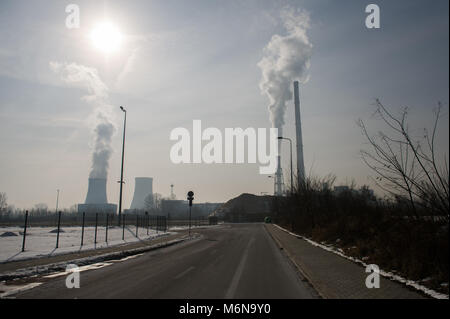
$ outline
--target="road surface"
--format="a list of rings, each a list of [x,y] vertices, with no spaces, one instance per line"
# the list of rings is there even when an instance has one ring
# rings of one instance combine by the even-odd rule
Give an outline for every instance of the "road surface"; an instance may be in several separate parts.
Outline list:
[[[208,299],[213,298],[222,299],[245,298],[266,299],[270,298],[291,299],[317,298],[315,291],[305,282],[285,256],[276,246],[263,224],[226,224],[221,226],[195,231],[203,236],[199,238],[170,247],[157,250],[97,269],[80,272],[80,288],[67,289],[65,276],[50,278],[35,278],[36,282],[44,282],[39,286],[14,295],[17,298],[165,298],[195,299],[202,298]]]

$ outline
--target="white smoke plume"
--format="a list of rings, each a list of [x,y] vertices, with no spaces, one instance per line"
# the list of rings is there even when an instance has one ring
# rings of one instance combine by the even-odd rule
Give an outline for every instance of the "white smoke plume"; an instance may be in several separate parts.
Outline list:
[[[93,143],[92,166],[90,174],[90,178],[107,178],[109,165],[109,161],[113,151],[111,146],[112,138],[116,130],[111,114],[112,107],[108,100],[108,89],[101,79],[96,69],[73,63],[68,63],[50,62],[50,67],[55,73],[59,75],[64,82],[70,85],[80,87],[85,89],[90,93],[82,98],[94,107],[94,119],[93,124],[94,138]]]
[[[309,15],[304,11],[286,8],[281,12],[281,17],[286,34],[284,35],[274,35],[264,49],[264,55],[258,65],[262,72],[262,79],[260,83],[260,88],[263,94],[267,95],[270,102],[269,109],[272,126],[279,129],[280,136],[282,136],[282,129],[286,121],[284,121],[287,102],[292,99],[293,93],[292,94],[293,81],[297,80],[301,83],[307,82],[308,78],[308,71],[313,47],[307,35],[307,31],[309,28]]]

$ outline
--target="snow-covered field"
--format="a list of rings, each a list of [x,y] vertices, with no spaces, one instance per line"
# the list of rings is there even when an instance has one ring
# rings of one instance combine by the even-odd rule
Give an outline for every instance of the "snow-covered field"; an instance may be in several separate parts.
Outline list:
[[[22,233],[24,228],[16,227],[0,227],[0,259],[0,263],[5,262],[55,255],[72,252],[82,251],[113,246],[160,237],[169,234],[160,231],[150,230],[147,236],[147,228],[139,228],[137,238],[135,233],[136,228],[132,226],[125,228],[125,233],[124,240],[122,240],[122,228],[118,227],[108,227],[108,242],[105,241],[106,237],[106,227],[98,227],[97,232],[97,244],[94,244],[95,232],[95,227],[85,227],[84,234],[84,243],[81,248],[81,227],[68,227],[60,228],[65,232],[61,232],[59,238],[59,248],[56,249],[57,234],[51,232],[55,227],[33,227],[27,228],[25,247],[25,252],[21,252],[23,238]],[[12,232],[18,236],[1,237],[5,232]]]

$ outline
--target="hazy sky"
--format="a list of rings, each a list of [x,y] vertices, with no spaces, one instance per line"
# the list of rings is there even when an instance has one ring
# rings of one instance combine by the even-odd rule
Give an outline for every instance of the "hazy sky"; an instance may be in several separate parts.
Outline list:
[[[285,33],[280,17],[282,8],[303,9],[310,17],[309,39],[313,45],[309,81],[301,87],[301,100],[306,171],[322,176],[332,172],[338,176],[338,184],[354,180],[359,184],[367,184],[370,173],[358,156],[364,141],[356,124],[358,118],[368,119],[373,112],[373,100],[377,97],[397,110],[403,106],[410,106],[412,123],[419,129],[432,123],[432,109],[441,101],[445,106],[441,144],[448,153],[449,50],[449,5],[447,0],[345,1],[320,0],[290,1],[259,0],[189,1],[42,1],[0,0],[0,191],[7,193],[9,203],[25,209],[42,202],[54,207],[57,189],[61,189],[61,207],[67,207],[85,201],[93,143],[92,122],[93,104],[86,96],[93,94],[84,86],[66,82],[50,65],[72,63],[93,69],[107,89],[112,121],[117,131],[112,137],[112,152],[108,174],[108,200],[118,203],[123,113],[118,108],[123,104],[128,111],[124,201],[127,208],[131,202],[135,177],[154,177],[154,191],[168,196],[173,182],[177,198],[184,198],[188,190],[194,190],[198,201],[225,201],[244,192],[257,194],[273,191],[273,181],[260,173],[258,164],[234,165],[173,165],[168,156],[174,142],[169,140],[170,131],[178,126],[192,130],[192,121],[200,118],[204,127],[216,127],[222,130],[227,127],[270,127],[267,97],[260,92],[261,70],[257,65],[263,56],[263,50],[273,35]],[[119,51],[107,56],[93,45],[89,37],[95,24],[105,19],[113,21],[124,36]],[[374,2],[381,7],[381,30],[370,30],[365,27],[365,6]],[[71,3],[79,5],[81,12],[80,29],[66,29],[66,6]],[[294,110],[291,102],[287,109],[284,135],[294,137]],[[288,177],[288,144],[283,148],[283,164],[286,182]]]

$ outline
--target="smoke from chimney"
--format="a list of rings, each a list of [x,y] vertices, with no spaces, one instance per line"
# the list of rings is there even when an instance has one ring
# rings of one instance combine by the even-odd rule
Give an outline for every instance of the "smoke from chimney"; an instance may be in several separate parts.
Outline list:
[[[97,179],[106,179],[108,171],[110,158],[112,154],[112,148],[111,144],[113,135],[116,129],[112,117],[111,106],[108,100],[108,89],[101,79],[96,69],[73,63],[68,63],[50,62],[50,67],[55,73],[59,75],[64,82],[72,86],[80,87],[86,89],[90,94],[82,98],[94,107],[93,118],[92,124],[94,133],[92,161],[92,166],[90,174],[90,178]]]
[[[306,32],[309,27],[309,16],[307,12],[286,8],[281,12],[281,17],[286,33],[285,35],[274,35],[264,49],[264,55],[258,65],[262,72],[262,79],[260,83],[260,88],[263,94],[267,95],[270,103],[269,108],[272,126],[279,129],[279,136],[283,135],[283,130],[286,106],[286,102],[292,99],[291,85],[294,80],[300,81],[300,83],[305,83],[308,79],[307,71],[309,69],[313,46],[310,42]]]

